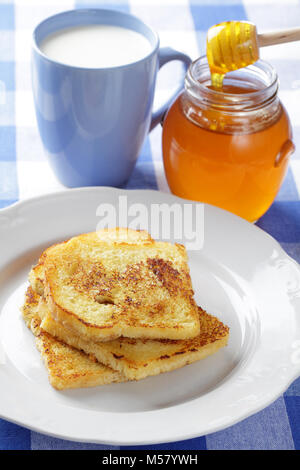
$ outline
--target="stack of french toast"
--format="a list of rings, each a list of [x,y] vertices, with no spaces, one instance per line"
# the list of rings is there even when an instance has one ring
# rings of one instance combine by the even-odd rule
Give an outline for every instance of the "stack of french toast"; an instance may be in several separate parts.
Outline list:
[[[35,336],[36,345],[42,356],[47,369],[51,385],[57,389],[88,387],[140,379],[176,369],[204,358],[226,345],[230,329],[217,319],[196,305],[189,272],[187,254],[184,246],[153,240],[147,232],[116,228],[80,235],[50,247],[42,253],[37,264],[30,270],[29,283],[22,311],[25,322]]]

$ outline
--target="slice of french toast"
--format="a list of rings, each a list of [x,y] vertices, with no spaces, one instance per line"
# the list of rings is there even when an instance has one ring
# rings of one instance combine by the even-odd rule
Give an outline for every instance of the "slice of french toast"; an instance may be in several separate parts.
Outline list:
[[[137,230],[119,228],[117,229],[102,229],[97,232],[97,239],[108,242],[119,242],[125,241],[128,243],[143,243],[147,241],[151,241],[152,239],[148,232],[141,230],[137,231]],[[57,243],[47,248],[41,255],[39,259],[37,264],[33,266],[29,274],[29,281],[34,291],[40,295],[44,295],[44,263],[46,259],[47,254],[50,254],[51,250],[59,244]],[[86,239],[93,238],[94,234],[86,233],[88,234],[82,234],[81,237]],[[61,243],[66,243],[69,241],[67,240]]]
[[[150,340],[122,338],[107,342],[95,343],[84,339],[53,319],[46,303],[41,296],[38,312],[42,319],[41,327],[52,335],[72,346],[94,356],[99,361],[117,370],[129,380],[138,380],[172,370],[197,361],[215,353],[227,344],[229,335],[229,328],[216,318],[198,307],[198,314],[200,322],[200,335],[193,339],[187,340]]]
[[[118,382],[126,381],[126,378],[120,373],[98,362],[93,355],[88,355],[83,352],[76,349],[45,332],[41,327],[41,322],[39,314],[37,313],[40,296],[34,292],[31,286],[27,289],[24,306],[21,309],[25,323],[35,336],[36,345],[41,354],[48,372],[50,385],[59,390],[74,388],[90,387]]]
[[[122,336],[132,338],[173,339],[190,339],[199,335],[200,325],[197,307],[193,297],[193,291],[188,267],[186,249],[181,245],[154,241],[147,232],[138,232],[125,229],[116,229],[81,235],[54,246],[44,252],[36,268],[31,271],[30,280],[34,289],[39,293],[43,293],[52,316],[60,323],[68,328],[83,339],[99,342],[115,339]]]

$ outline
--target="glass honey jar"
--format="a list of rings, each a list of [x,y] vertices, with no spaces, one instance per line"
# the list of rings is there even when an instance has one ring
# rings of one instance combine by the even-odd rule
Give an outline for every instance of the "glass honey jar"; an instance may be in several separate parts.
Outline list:
[[[261,60],[248,67],[226,74],[221,91],[212,89],[208,64],[204,56],[191,64],[185,79],[185,89],[172,104],[165,117],[163,124],[163,155],[165,172],[171,191],[178,196],[215,205],[234,213],[252,222],[261,217],[267,210],[275,199],[286,173],[290,156],[294,150],[291,127],[288,116],[278,97],[278,77],[273,67]]]

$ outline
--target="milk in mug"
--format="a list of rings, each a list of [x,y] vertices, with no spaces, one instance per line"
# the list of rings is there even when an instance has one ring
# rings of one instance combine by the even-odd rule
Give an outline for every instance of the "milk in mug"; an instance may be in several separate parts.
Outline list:
[[[40,47],[41,51],[50,59],[67,65],[88,68],[106,68],[120,66],[135,62],[147,56],[151,51],[151,44],[145,36],[137,32],[127,28],[111,25],[96,25],[85,25],[67,28],[58,31],[46,37]]]

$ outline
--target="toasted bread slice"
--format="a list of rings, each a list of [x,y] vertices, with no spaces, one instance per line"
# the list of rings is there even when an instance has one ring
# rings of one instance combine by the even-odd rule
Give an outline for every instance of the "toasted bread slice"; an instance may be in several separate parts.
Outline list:
[[[152,239],[148,232],[141,230],[134,230],[126,228],[127,229],[121,228],[111,229],[103,229],[96,232],[97,240],[100,240],[108,242],[119,242],[125,241],[128,243],[143,243],[147,241],[152,241]],[[44,264],[46,257],[57,244],[53,244],[44,251],[41,255],[39,259],[37,264],[33,266],[29,274],[29,281],[34,291],[40,295],[43,295],[44,291]],[[90,237],[94,238],[95,234],[86,233],[80,236],[83,238],[89,239]],[[65,243],[69,240],[62,242]]]
[[[207,357],[226,345],[229,337],[229,328],[213,316],[208,314],[199,307],[198,312],[201,327],[199,336],[190,340],[149,340],[121,338],[109,342],[95,343],[84,340],[53,319],[45,301],[41,297],[39,312],[42,319],[42,328],[46,331],[70,345],[96,357],[101,362],[119,371],[130,380],[138,380],[150,376],[173,370]]]
[[[31,330],[36,338],[36,344],[37,348],[40,352],[46,366],[49,376],[49,380],[52,386],[59,390],[73,388],[90,387],[112,383],[126,381],[125,377],[120,373],[100,363],[91,354],[90,356],[60,341],[41,329],[40,325],[41,321],[37,312],[38,310],[39,296],[30,287],[27,289],[25,302],[22,308],[22,313],[26,324]]]
[[[154,241],[149,236],[141,239],[140,232],[136,232],[136,237],[126,236],[126,230],[121,230],[122,238],[116,240],[110,231],[111,239],[101,238],[98,232],[75,237],[66,242],[52,247],[44,256],[42,263],[44,292],[51,314],[56,320],[87,340],[98,341],[106,341],[122,336],[134,338],[173,339],[188,339],[199,335],[200,325],[197,307],[194,300],[185,247],[180,245]]]

